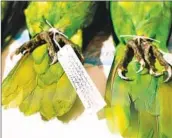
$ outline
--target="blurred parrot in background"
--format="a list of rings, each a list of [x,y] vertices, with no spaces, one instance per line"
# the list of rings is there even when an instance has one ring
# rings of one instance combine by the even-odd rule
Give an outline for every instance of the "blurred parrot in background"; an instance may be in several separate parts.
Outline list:
[[[63,37],[67,40],[78,50],[79,54],[81,54],[82,48],[82,30],[87,27],[91,24],[95,14],[97,7],[97,2],[88,2],[30,2],[25,10],[25,15],[27,27],[32,38],[29,42],[24,43],[21,47],[15,51],[15,54],[24,53],[23,57],[19,61],[2,83],[2,103],[6,108],[13,107],[19,107],[21,112],[22,112],[26,115],[31,115],[39,111],[44,120],[49,120],[55,117],[63,119],[70,119],[67,116],[73,113],[72,107],[75,106],[74,110],[80,110],[76,107],[78,103],[82,105],[80,102],[74,89],[63,70],[60,64],[56,61],[54,61],[55,57],[52,53],[57,53],[56,49],[50,45],[49,36],[48,35],[46,30],[50,29],[52,27],[60,29],[58,30],[62,35],[65,34]],[[35,49],[25,49],[35,47],[33,46],[39,46]],[[49,44],[45,42],[49,42]]]
[[[172,138],[172,82],[170,78],[172,73],[171,69],[172,63],[171,61],[172,57],[168,51],[167,45],[172,22],[172,2],[110,2],[110,12],[114,31],[116,35],[114,38],[116,45],[116,54],[111,69],[107,84],[105,99],[107,103],[105,110],[105,115],[109,127],[112,132],[120,131],[122,136],[128,138]],[[165,58],[167,53],[171,59]]]
[[[23,29],[25,25],[25,21],[24,10],[27,6],[28,5],[28,1],[22,1],[24,2],[18,1],[1,1],[1,30],[1,47],[3,51],[5,47],[5,46],[9,44],[9,43],[17,33],[18,32],[22,29]]]

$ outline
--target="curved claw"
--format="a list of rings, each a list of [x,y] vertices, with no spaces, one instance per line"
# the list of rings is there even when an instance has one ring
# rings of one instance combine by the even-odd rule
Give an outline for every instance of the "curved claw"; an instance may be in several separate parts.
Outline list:
[[[55,64],[58,60],[57,54],[55,54],[55,56],[53,58],[52,62],[49,64],[51,65]]]
[[[151,68],[149,71],[150,74],[156,77],[158,77],[164,74],[162,73],[154,72]]]
[[[126,80],[130,80],[130,79],[122,74],[123,70],[122,69],[118,69],[118,71],[117,69],[118,75],[121,79]]]
[[[144,68],[145,67],[145,63],[143,59],[142,59],[139,61],[140,65],[140,69],[135,73],[140,73]]]
[[[171,79],[172,75],[172,70],[170,66],[169,66],[167,70],[166,70],[168,74],[167,76],[168,76],[164,82],[167,82]]]

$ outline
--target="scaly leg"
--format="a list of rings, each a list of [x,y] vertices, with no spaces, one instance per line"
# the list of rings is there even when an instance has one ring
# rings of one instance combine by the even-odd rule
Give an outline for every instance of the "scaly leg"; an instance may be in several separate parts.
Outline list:
[[[149,73],[154,76],[158,77],[159,76],[163,74],[161,73],[156,72],[156,69],[154,63],[155,65],[155,58],[153,52],[152,47],[150,42],[146,41],[143,40],[141,43],[141,47],[143,51],[145,60],[147,63],[149,67]]]
[[[13,55],[18,55],[20,53],[24,54],[29,53],[30,53],[36,48],[41,45],[46,43],[48,44],[48,48],[49,56],[50,56],[52,60],[51,65],[56,63],[58,61],[57,52],[61,46],[60,46],[59,42],[62,40],[64,43],[65,44],[70,44],[74,49],[76,53],[81,61],[82,63],[84,60],[81,50],[77,48],[77,46],[72,42],[61,32],[57,29],[55,28],[51,28],[47,31],[44,31],[38,34],[32,39],[29,41],[25,43],[20,47],[16,49],[16,51],[11,55],[11,59]]]
[[[133,57],[133,53],[132,56],[128,54],[132,53],[131,52],[131,50],[134,54],[137,60],[141,65],[140,69],[136,72],[138,73],[141,72],[145,66],[145,62],[142,56],[142,54],[139,49],[139,47],[136,43],[136,40],[131,40],[127,43],[126,47],[127,45],[127,48],[125,52],[125,56],[122,61],[121,61],[119,66],[118,69],[118,74],[120,77],[121,78],[125,80],[130,80],[130,79],[124,76],[123,76],[122,72],[125,71],[126,71],[126,69],[129,63]]]
[[[38,34],[32,39],[30,41],[26,42],[20,47],[16,49],[14,53],[12,53],[11,57],[12,59],[13,55],[18,55],[20,53],[24,54],[29,53],[30,53],[36,48],[39,46],[43,45],[44,44],[48,43],[48,48],[49,54],[52,60],[52,63],[50,64],[54,64],[57,58],[56,50],[53,42],[48,31],[44,31]]]
[[[132,59],[134,55],[133,50],[129,47],[127,45],[124,53],[124,56],[120,62],[118,66],[118,67],[117,71],[120,78],[126,80],[131,80],[129,78],[123,75],[124,74],[122,73],[127,71],[127,67],[129,63]]]
[[[128,42],[128,46],[132,48],[134,52],[135,58],[136,56],[136,60],[140,63],[140,69],[136,72],[139,73],[144,69],[145,65],[146,65],[142,54],[140,45],[137,44],[138,41],[137,40],[133,41],[135,40],[131,40]]]
[[[130,61],[132,60],[133,56],[133,54],[136,58],[136,59],[140,64],[140,68],[137,72],[137,73],[141,72],[144,68],[145,66],[145,62],[141,52],[138,45],[137,44],[137,40],[131,40],[127,43],[126,47],[127,47],[125,52],[125,56],[124,57],[120,63],[118,69],[118,73],[119,77],[125,80],[130,80],[130,79],[126,77],[122,74],[125,70],[126,72],[126,69]],[[132,55],[129,54],[132,52]]]
[[[131,48],[134,53],[134,55],[139,63],[141,64],[140,69],[136,72],[141,72],[144,68],[146,64],[146,62],[149,68],[149,73],[152,75],[157,77],[158,76],[162,75],[164,73],[160,73],[156,72],[155,64],[155,60],[157,59],[161,65],[165,68],[165,70],[168,74],[166,80],[163,82],[168,82],[172,76],[172,69],[169,63],[164,59],[163,55],[152,43],[152,39],[142,37],[139,37],[139,42],[137,37],[137,39],[130,40],[127,44],[127,49],[125,53],[125,56],[120,63],[118,69],[118,74],[120,77],[121,78],[125,80],[130,80],[126,77],[122,75],[123,71],[126,71],[126,68],[129,63],[128,60],[129,57],[133,58],[133,54],[132,56],[128,56],[129,51]]]

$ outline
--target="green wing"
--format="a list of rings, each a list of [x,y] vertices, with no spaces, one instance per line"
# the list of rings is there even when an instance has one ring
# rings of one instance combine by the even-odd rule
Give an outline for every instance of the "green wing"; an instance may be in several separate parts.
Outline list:
[[[26,115],[30,115],[39,111],[44,118],[48,120],[54,117],[63,115],[70,110],[76,98],[76,94],[74,90],[62,68],[59,63],[50,66],[50,60],[48,56],[46,45],[43,45],[35,50],[31,55],[25,55],[17,64],[7,77],[3,82],[2,87],[2,102],[5,107],[15,107],[19,106],[21,111]]]
[[[82,108],[81,102],[79,101],[75,91],[69,81],[60,64],[58,63],[50,66],[50,60],[47,49],[47,43],[35,49],[31,55],[24,55],[21,59],[2,83],[2,103],[6,108],[11,107],[19,107],[22,112],[26,115],[31,115],[39,111],[44,120],[48,120],[52,118],[57,116],[61,120],[65,121],[70,120],[69,114],[75,114],[70,110],[74,110],[73,105],[79,104]],[[90,24],[94,16],[94,13],[96,9],[96,5],[95,2],[31,2],[25,12],[27,24],[29,31],[32,36],[42,31],[50,28],[45,22],[44,17],[55,27],[59,29],[65,33],[74,43],[80,45],[82,48],[82,29]]]
[[[172,133],[169,128],[172,128],[172,107],[170,102],[172,99],[172,82],[167,83],[163,83],[163,77],[157,78],[153,77],[148,74],[146,68],[141,75],[135,73],[138,69],[138,64],[133,61],[129,64],[127,76],[135,81],[125,81],[120,79],[117,74],[117,68],[120,60],[124,57],[125,43],[127,40],[127,38],[123,39],[120,38],[120,35],[145,35],[156,39],[161,41],[160,45],[157,45],[159,48],[167,51],[166,43],[168,38],[171,22],[171,13],[169,3],[159,2],[111,2],[111,15],[114,29],[120,41],[116,48],[116,55],[114,59],[109,78],[108,80],[105,98],[108,104],[105,110],[105,114],[109,128],[113,132],[119,131],[124,137],[139,138],[139,137],[144,138],[172,137]],[[158,69],[162,69],[158,63],[155,64]]]
[[[56,28],[60,29],[62,31],[70,38],[73,34],[77,32],[77,30],[86,27],[92,22],[93,18],[97,5],[95,2],[43,2],[45,3],[39,2],[31,2],[27,9],[25,10],[26,20],[29,31],[32,36],[43,30],[46,30],[50,28],[46,23],[45,20],[46,19]]]

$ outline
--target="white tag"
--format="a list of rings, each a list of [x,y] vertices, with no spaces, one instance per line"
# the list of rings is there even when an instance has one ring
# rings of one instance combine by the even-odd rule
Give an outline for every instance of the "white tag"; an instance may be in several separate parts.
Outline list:
[[[168,53],[163,51],[160,49],[158,50],[163,54],[163,58],[164,58],[166,62],[172,66],[172,53]]]
[[[60,49],[57,54],[58,58],[59,61],[68,77],[71,83],[75,89],[85,108],[89,113],[96,113],[106,105],[106,104],[100,93],[93,82],[90,77],[87,73],[85,69],[79,59],[70,45],[66,45]]]
[[[172,54],[168,53],[164,54],[163,56],[166,61],[167,63],[168,61],[168,65],[169,63],[172,67]]]

